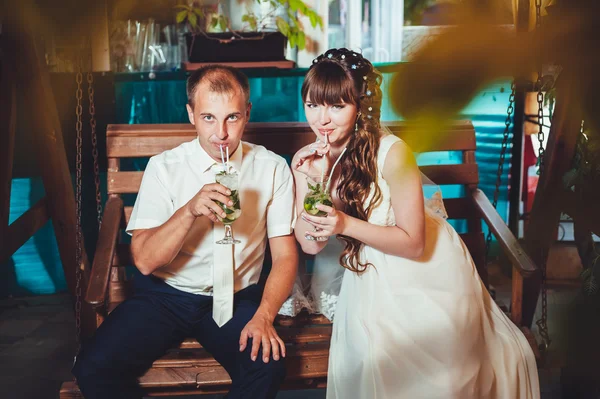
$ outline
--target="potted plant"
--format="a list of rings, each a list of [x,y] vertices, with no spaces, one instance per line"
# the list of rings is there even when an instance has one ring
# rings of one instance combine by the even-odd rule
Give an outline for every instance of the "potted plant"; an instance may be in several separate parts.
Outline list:
[[[305,15],[309,20],[312,27],[323,26],[322,18],[301,0],[254,0],[258,5],[265,4],[271,7],[265,15],[259,16],[250,9],[240,17],[244,27],[239,30],[232,30],[230,20],[227,16],[216,11],[221,8],[219,0],[217,6],[213,8],[214,12],[197,2],[175,6],[177,10],[176,18],[177,24],[186,24],[188,28],[186,39],[188,50],[188,58],[190,62],[227,62],[278,61],[285,60],[285,52],[287,40],[292,48],[296,47],[301,50],[305,48],[306,39],[301,22],[297,15]],[[269,22],[274,21],[276,27],[269,27]],[[218,29],[222,32],[210,32]]]

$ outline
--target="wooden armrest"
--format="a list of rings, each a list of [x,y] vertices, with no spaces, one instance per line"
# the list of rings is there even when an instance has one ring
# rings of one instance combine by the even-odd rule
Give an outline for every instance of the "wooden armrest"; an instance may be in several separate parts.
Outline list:
[[[85,300],[95,308],[104,304],[106,297],[112,262],[117,242],[117,237],[119,230],[124,207],[122,199],[118,197],[111,197],[107,202],[105,208],[93,263],[87,292]]]
[[[495,209],[485,194],[480,189],[476,189],[470,192],[474,203],[493,234],[494,234],[503,250],[507,255],[513,265],[523,277],[529,277],[540,271],[518,242],[516,238]]]

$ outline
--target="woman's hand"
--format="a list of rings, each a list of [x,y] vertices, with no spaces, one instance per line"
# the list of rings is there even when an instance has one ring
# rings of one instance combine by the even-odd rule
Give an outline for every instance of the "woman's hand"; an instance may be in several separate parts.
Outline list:
[[[302,149],[296,153],[293,168],[297,171],[307,175],[316,170],[314,163],[323,158],[330,150],[330,146],[328,143],[324,143],[317,139],[317,141]],[[316,165],[319,169],[324,165]],[[328,170],[328,165],[325,165],[325,170]],[[328,162],[326,158],[325,162]]]
[[[313,216],[302,211],[301,218],[311,225],[315,227],[318,231],[308,231],[304,234],[314,237],[328,237],[340,234],[344,234],[349,217],[344,212],[336,210],[332,207],[317,203],[316,208],[328,214],[325,216]]]

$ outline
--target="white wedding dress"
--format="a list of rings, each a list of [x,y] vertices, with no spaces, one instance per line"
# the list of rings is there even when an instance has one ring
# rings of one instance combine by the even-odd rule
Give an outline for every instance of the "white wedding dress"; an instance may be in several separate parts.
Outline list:
[[[466,246],[444,218],[426,207],[426,247],[420,259],[412,260],[386,254],[367,246],[362,247],[361,258],[375,265],[360,275],[342,268],[338,260],[343,246],[335,239],[330,239],[326,248],[315,257],[311,292],[316,309],[332,320],[335,313],[331,344],[327,393],[327,399],[386,399],[391,398],[422,399],[532,399],[540,397],[538,375],[534,356],[526,338],[493,301],[480,279]],[[395,224],[389,189],[381,174],[386,154],[398,138],[389,134],[382,139],[378,155],[379,183],[383,198],[369,218],[369,223],[390,226]],[[332,281],[341,278],[339,297]]]

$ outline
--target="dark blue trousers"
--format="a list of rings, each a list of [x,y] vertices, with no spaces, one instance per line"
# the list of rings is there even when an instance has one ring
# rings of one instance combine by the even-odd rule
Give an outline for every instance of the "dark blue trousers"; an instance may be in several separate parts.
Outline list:
[[[74,366],[73,373],[85,398],[90,399],[139,398],[143,395],[136,380],[160,357],[187,337],[195,337],[228,372],[232,380],[232,386],[227,398],[235,399],[242,398],[274,398],[285,375],[284,360],[275,361],[271,358],[266,365],[262,360],[262,350],[255,361],[250,360],[252,343],[250,339],[245,352],[239,352],[239,340],[241,331],[254,315],[261,300],[262,290],[255,284],[235,294],[233,318],[219,329],[212,317],[212,297],[192,294],[175,289],[156,277],[137,274],[134,279],[135,292],[133,296],[122,303],[108,316],[91,339],[85,342]]]

